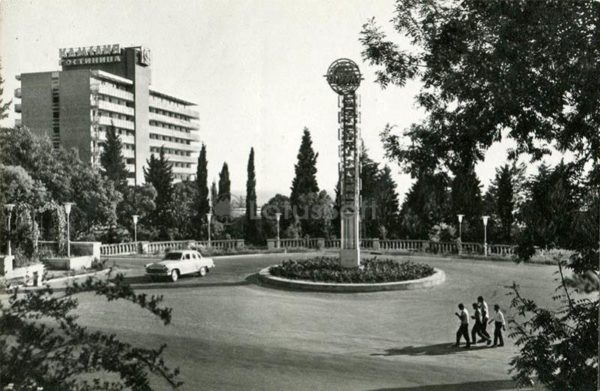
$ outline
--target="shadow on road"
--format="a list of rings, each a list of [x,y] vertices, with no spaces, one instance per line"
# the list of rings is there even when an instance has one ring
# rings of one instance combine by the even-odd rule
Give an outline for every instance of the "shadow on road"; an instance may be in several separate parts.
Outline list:
[[[490,381],[478,381],[452,384],[430,385],[411,387],[406,387],[390,388],[371,390],[372,391],[444,391],[461,390],[478,391],[489,391],[512,390],[516,389],[514,382],[510,380],[492,380]]]
[[[395,356],[400,355],[417,356],[428,355],[433,356],[454,354],[471,350],[475,350],[488,349],[489,347],[485,345],[472,345],[470,349],[465,349],[462,344],[460,348],[455,347],[453,343],[441,343],[443,344],[438,344],[426,346],[409,346],[402,348],[396,348],[386,349],[384,353],[375,353],[370,356]]]
[[[172,289],[195,288],[223,287],[240,286],[249,285],[252,283],[248,280],[234,281],[213,282],[205,281],[196,277],[183,278],[174,283],[169,281],[165,281],[151,282],[147,276],[134,276],[130,277],[125,277],[125,281],[133,288],[146,290],[151,289]]]

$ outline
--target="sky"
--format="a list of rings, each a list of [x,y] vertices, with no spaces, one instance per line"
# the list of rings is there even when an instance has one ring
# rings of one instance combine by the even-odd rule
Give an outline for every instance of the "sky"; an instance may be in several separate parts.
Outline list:
[[[414,97],[420,86],[418,82],[410,82],[404,87],[390,87],[384,90],[374,82],[374,68],[362,61],[359,34],[364,23],[373,16],[393,35],[389,21],[393,16],[394,0],[313,0],[226,0],[196,1],[120,0],[116,1],[64,0],[50,1],[0,0],[0,57],[5,85],[5,101],[19,85],[14,76],[21,73],[58,70],[58,49],[102,44],[143,45],[152,51],[152,88],[198,103],[200,138],[207,145],[209,179],[216,179],[224,161],[228,163],[234,193],[244,194],[248,154],[252,146],[255,150],[258,202],[265,202],[276,193],[289,194],[303,128],[308,126],[313,139],[313,146],[319,155],[317,163],[319,186],[332,194],[337,178],[337,97],[323,77],[329,65],[337,58],[344,57],[355,60],[365,78],[357,92],[361,97],[362,137],[372,159],[390,164],[401,200],[412,182],[409,176],[401,173],[396,162],[386,162],[379,134],[388,123],[402,130],[425,115],[415,104]],[[485,187],[494,176],[495,168],[504,163],[510,141],[491,147],[485,160],[475,169]],[[15,117],[13,112],[1,125],[13,126]]]

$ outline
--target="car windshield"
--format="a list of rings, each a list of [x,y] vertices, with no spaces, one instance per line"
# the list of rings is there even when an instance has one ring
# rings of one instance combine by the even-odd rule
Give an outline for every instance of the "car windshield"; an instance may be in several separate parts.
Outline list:
[[[169,253],[165,255],[164,260],[180,260],[181,258],[181,253],[177,252],[172,252],[174,253]]]

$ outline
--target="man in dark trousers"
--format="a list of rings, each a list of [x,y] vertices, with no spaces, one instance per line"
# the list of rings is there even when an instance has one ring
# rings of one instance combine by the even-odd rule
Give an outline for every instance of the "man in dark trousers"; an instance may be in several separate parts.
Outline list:
[[[494,342],[492,347],[498,346],[497,345],[501,347],[505,345],[504,344],[502,333],[502,330],[505,330],[505,321],[504,316],[497,303],[494,307],[495,313],[493,318],[488,322],[490,323],[494,322],[495,326],[494,335]]]
[[[477,344],[477,334],[482,339],[478,342],[487,341],[488,344],[492,342],[484,336],[481,331],[482,329],[482,318],[480,309],[478,303],[473,303],[472,306],[475,313],[470,317],[476,321],[471,331],[471,336],[472,344]]]
[[[491,342],[491,337],[487,331],[487,327],[489,319],[489,313],[488,306],[483,297],[479,296],[477,300],[481,313],[482,320],[481,323],[481,329],[480,329],[482,337],[484,338],[478,342],[480,342],[487,340],[488,346]]]
[[[469,315],[467,310],[461,302],[458,306],[459,310],[460,311],[454,314],[459,318],[460,322],[459,328],[456,334],[456,342],[455,346],[458,347],[460,346],[460,341],[461,337],[464,337],[466,344],[465,348],[470,348],[469,331],[468,329],[469,325]]]

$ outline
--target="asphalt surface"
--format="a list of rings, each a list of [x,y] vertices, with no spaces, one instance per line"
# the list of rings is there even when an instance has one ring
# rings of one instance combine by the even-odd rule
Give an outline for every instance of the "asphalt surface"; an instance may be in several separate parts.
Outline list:
[[[107,301],[90,294],[80,296],[80,323],[118,335],[122,339],[142,346],[157,347],[164,343],[168,345],[165,356],[169,364],[181,368],[182,390],[490,390],[509,390],[515,388],[508,373],[508,361],[517,351],[509,338],[504,348],[490,348],[479,345],[469,350],[452,348],[458,323],[454,313],[459,302],[464,302],[468,309],[478,295],[484,296],[491,308],[496,302],[504,308],[507,319],[512,317],[507,286],[515,281],[520,284],[523,295],[534,299],[543,305],[552,305],[555,267],[549,266],[418,257],[412,259],[443,269],[447,276],[446,282],[439,286],[422,290],[351,294],[315,293],[280,290],[257,285],[252,275],[261,269],[285,259],[306,257],[308,254],[290,255],[270,255],[215,258],[216,268],[205,277],[182,278],[175,283],[165,282],[152,283],[143,276],[143,265],[154,260],[147,258],[129,258],[111,259],[138,291],[164,296],[164,304],[173,308],[173,322],[166,327],[152,315],[129,303]],[[166,384],[157,379],[156,390],[168,389]]]

